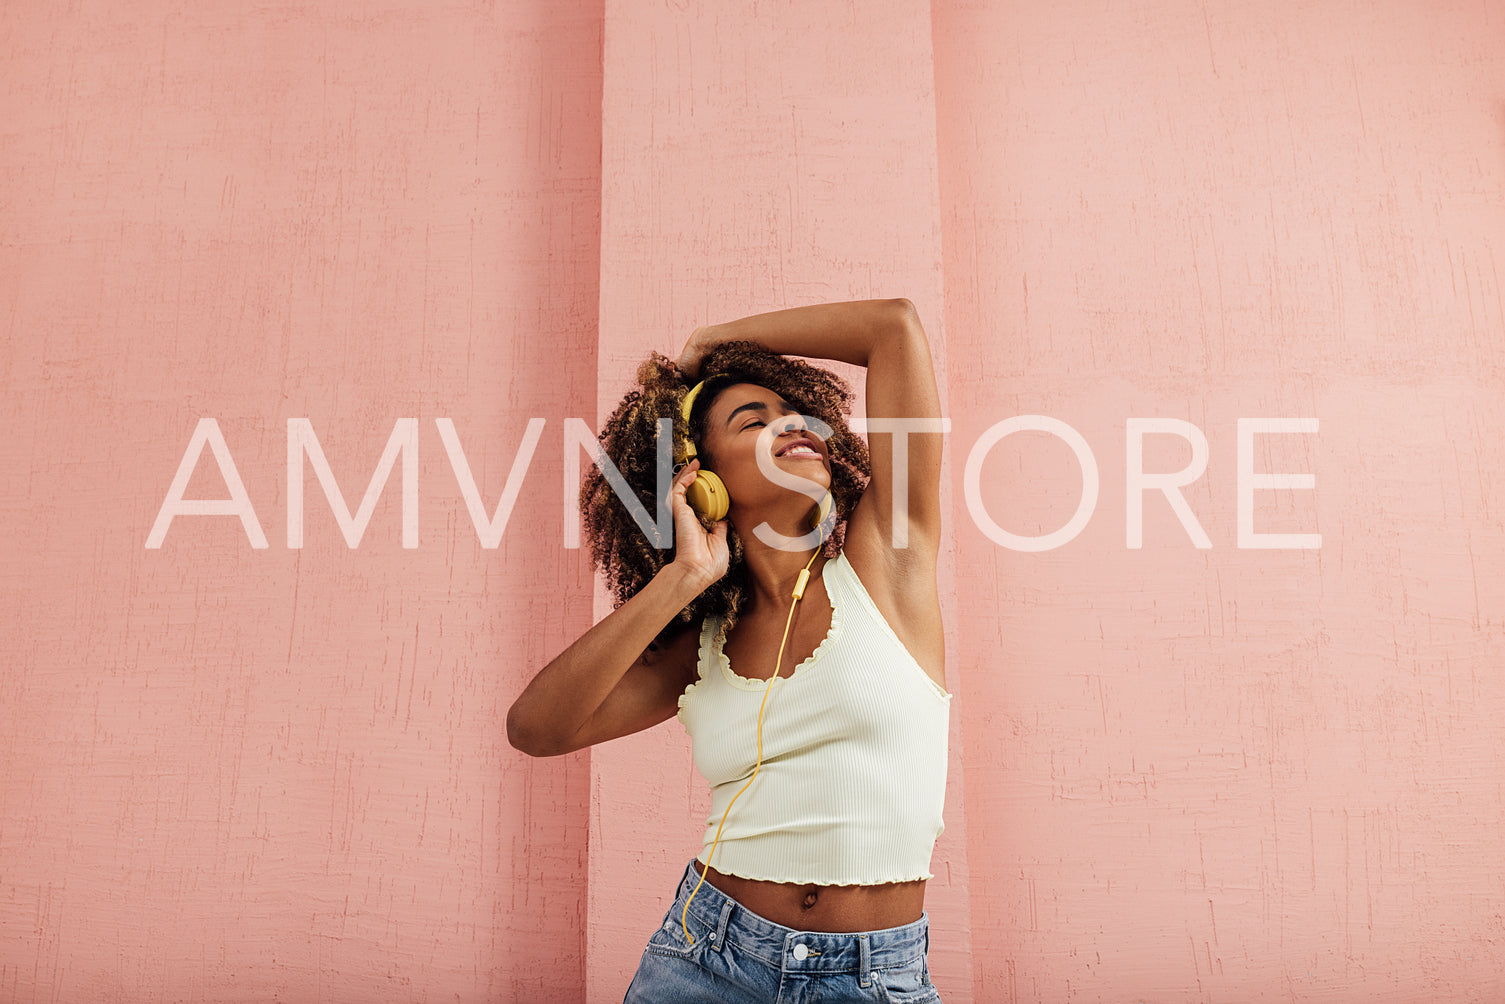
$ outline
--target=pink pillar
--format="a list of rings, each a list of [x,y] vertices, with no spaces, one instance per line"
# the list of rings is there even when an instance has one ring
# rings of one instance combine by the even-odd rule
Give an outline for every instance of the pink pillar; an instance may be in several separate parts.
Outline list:
[[[1500,373],[1505,172],[1499,83],[1505,71],[1498,4],[936,4],[935,47],[955,484],[961,495],[962,455],[996,421],[1037,413],[1067,423],[1086,439],[1102,482],[1094,517],[1074,541],[1032,554],[1000,547],[959,507],[957,572],[975,971],[981,1001],[1477,1001],[1505,995],[1502,756],[1505,547],[1499,495],[1505,403]],[[980,501],[1005,530],[1034,537],[1066,525],[1082,496],[1080,465],[1062,439],[1033,431],[1000,441],[980,468]],[[1202,550],[1159,491],[1143,493],[1143,547],[1127,545],[1126,431],[1142,416],[1190,422],[1208,441],[1206,469],[1184,494],[1211,547]],[[1320,551],[1239,548],[1239,418],[1308,415],[1317,430],[1253,438],[1252,472],[1310,473],[1315,487],[1252,492],[1252,527],[1262,533],[1321,533]],[[1175,434],[1145,437],[1144,471],[1176,472],[1193,450]]]
[[[835,3],[782,4],[774,16],[753,7],[607,5],[604,77],[600,390],[602,413],[617,400],[650,347],[674,357],[695,325],[772,309],[827,300],[907,296],[915,302],[930,334],[944,392],[947,352],[942,306],[934,111],[928,4],[890,4],[880,10]],[[687,862],[699,849],[709,802],[680,724],[673,720],[653,730],[593,750],[588,1000],[618,1002]],[[972,1001],[961,730],[954,715],[947,826],[936,852],[926,905],[933,918],[931,969],[952,1004]],[[950,593],[952,558],[946,554],[942,595]],[[863,371],[844,367],[860,390]],[[948,621],[948,644],[956,646],[955,624]]]
[[[595,411],[594,369],[599,233],[600,8],[551,2],[489,9],[137,4],[10,7],[4,16],[0,311],[6,417],[0,499],[6,554],[0,597],[6,627],[0,684],[0,1000],[579,1001],[582,988],[587,758],[529,762],[506,745],[502,715],[532,669],[591,624],[589,564],[562,548],[561,419]],[[352,550],[311,467],[304,472],[304,546],[287,546],[287,422],[307,418],[353,513],[400,417],[417,420],[418,511],[404,513],[399,461]],[[144,544],[199,418],[215,418],[269,546],[256,550],[236,517],[178,516],[158,550]],[[490,517],[530,418],[549,423],[499,548],[482,548],[435,422],[449,418]],[[227,498],[227,483],[206,450],[185,497]],[[402,547],[403,517],[418,517],[419,548]]]

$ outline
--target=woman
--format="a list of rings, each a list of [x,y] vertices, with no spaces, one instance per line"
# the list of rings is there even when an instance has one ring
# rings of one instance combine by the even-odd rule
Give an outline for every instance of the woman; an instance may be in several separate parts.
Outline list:
[[[696,330],[675,364],[655,353],[603,430],[602,447],[649,513],[655,512],[655,471],[661,418],[671,419],[678,470],[673,479],[674,548],[655,549],[597,469],[581,489],[587,532],[619,606],[538,673],[508,712],[509,741],[530,755],[557,755],[641,730],[678,715],[692,738],[695,764],[712,786],[713,808],[701,854],[690,862],[664,921],[650,939],[625,1002],[939,1001],[926,965],[929,920],[922,907],[934,841],[942,826],[949,702],[937,581],[941,439],[935,434],[876,434],[870,451],[841,419],[852,398],[839,377],[782,353],[839,360],[865,367],[868,418],[939,419],[940,408],[926,336],[910,300],[896,299],[827,304],[770,312]],[[696,514],[685,496],[705,469],[718,475],[731,504],[724,520]],[[824,546],[811,527],[826,491],[835,505]]]

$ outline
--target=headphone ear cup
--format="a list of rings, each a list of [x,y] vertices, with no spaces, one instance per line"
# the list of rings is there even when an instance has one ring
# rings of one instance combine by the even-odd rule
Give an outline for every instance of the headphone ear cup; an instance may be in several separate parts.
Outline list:
[[[696,477],[686,488],[686,500],[695,512],[714,521],[724,520],[729,512],[729,495],[722,480],[713,472],[702,469],[696,472]]]

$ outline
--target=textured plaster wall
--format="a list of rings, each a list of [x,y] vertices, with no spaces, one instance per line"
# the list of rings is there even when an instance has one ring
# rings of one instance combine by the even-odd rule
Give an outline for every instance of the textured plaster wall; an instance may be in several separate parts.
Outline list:
[[[607,610],[583,552],[564,548],[564,418],[598,425],[650,348],[674,354],[694,325],[817,300],[908,295],[930,332],[951,431],[944,489],[951,534],[942,558],[954,731],[946,819],[929,894],[933,970],[947,1001],[1490,1001],[1505,998],[1505,515],[1505,295],[1505,17],[1497,3],[1049,4],[602,4],[10,5],[0,10],[0,547],[0,1000],[616,1001],[697,843],[708,802],[677,723],[557,760],[529,760],[505,744],[503,714],[532,673]],[[231,461],[204,450],[182,495],[217,500],[243,490],[247,517],[180,515],[147,547],[190,440],[211,417]],[[1070,523],[1084,492],[1073,429],[1099,490],[1081,533],[1049,551],[1014,550],[983,533],[976,506],[1012,534],[1042,536]],[[289,420],[306,419],[325,461],[302,460],[302,546],[290,548]],[[546,422],[495,548],[476,529],[498,512],[530,417]],[[1321,534],[1321,549],[1240,548],[1241,533]],[[1183,508],[1130,476],[1186,468]],[[1309,431],[1239,435],[1240,418],[1315,419]],[[1045,422],[977,450],[997,423],[1024,414]],[[1284,472],[1311,482],[1255,491],[1252,477]],[[1169,420],[1132,451],[1132,421]]]
[[[77,1002],[117,1000],[567,1000],[583,984],[587,761],[527,761],[506,744],[502,716],[531,669],[592,622],[589,565],[562,548],[560,419],[593,412],[599,232],[600,8],[541,3],[495,8],[102,4],[4,7],[0,37],[0,319],[5,436],[0,442],[4,642],[0,690],[0,1000]],[[144,545],[200,418],[214,417],[268,546],[257,550],[235,516],[178,516],[157,550]],[[550,423],[498,548],[482,548],[436,421],[449,419],[487,516],[493,515],[529,416]],[[288,421],[309,421],[340,493],[330,504],[312,464],[305,464],[303,547],[288,547]],[[416,419],[415,507],[403,512],[401,459],[367,511],[361,501],[400,418]],[[185,497],[228,498],[226,481],[206,449]],[[335,513],[370,517],[351,547]],[[403,548],[403,517],[417,520],[418,547]]]
[[[645,7],[634,3],[607,3],[604,65],[600,394],[603,414],[618,400],[650,348],[675,358],[694,326],[783,306],[830,300],[909,296],[926,322],[944,394],[947,352],[942,306],[934,99],[927,5],[891,2],[875,10],[821,0],[769,10],[731,5]],[[592,758],[588,1001],[620,1001],[652,930],[662,920],[687,861],[700,850],[710,802],[678,720],[598,748]],[[953,1001],[972,1000],[960,717],[953,715],[945,831],[936,847],[926,905],[933,918],[931,967]],[[951,592],[953,557],[948,546],[941,571],[943,596]],[[836,365],[861,391],[864,371]],[[948,643],[955,645],[958,620],[948,614]]]
[[[1095,509],[1079,537],[1042,554],[1007,550],[957,518],[958,604],[973,952],[979,999],[998,1001],[1479,1001],[1505,999],[1505,754],[1505,446],[1505,307],[1505,10],[1485,3],[936,4],[934,28],[953,457],[999,419],[1035,413],[1067,423],[1086,440],[1101,483]],[[1082,469],[1062,438],[1028,431],[1003,440],[980,467],[981,500],[1007,531],[1041,535],[1067,524],[1081,499]],[[1181,519],[1158,490],[1143,495],[1142,548],[1128,546],[1128,423],[1149,416],[1189,423],[1207,440]],[[1309,474],[1312,487],[1251,493],[1252,530],[1322,535],[1318,551],[1240,548],[1238,419],[1263,416],[1314,418],[1312,433],[1255,436],[1248,470]],[[1162,433],[1144,437],[1143,470],[1176,473],[1194,462],[1189,440]]]

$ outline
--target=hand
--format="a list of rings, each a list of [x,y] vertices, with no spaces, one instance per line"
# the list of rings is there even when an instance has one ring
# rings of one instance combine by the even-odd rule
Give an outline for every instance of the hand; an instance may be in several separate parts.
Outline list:
[[[710,533],[704,529],[698,516],[686,500],[686,489],[700,467],[698,460],[693,460],[676,476],[671,490],[675,535],[675,557],[671,565],[679,566],[698,587],[701,592],[725,575],[729,566],[729,550],[726,540],[728,522],[724,520],[718,521]]]
[[[676,368],[689,380],[698,380],[701,363],[709,350],[708,346],[702,344],[702,336],[707,330],[709,326],[700,326],[695,329],[683,349],[676,363]]]

